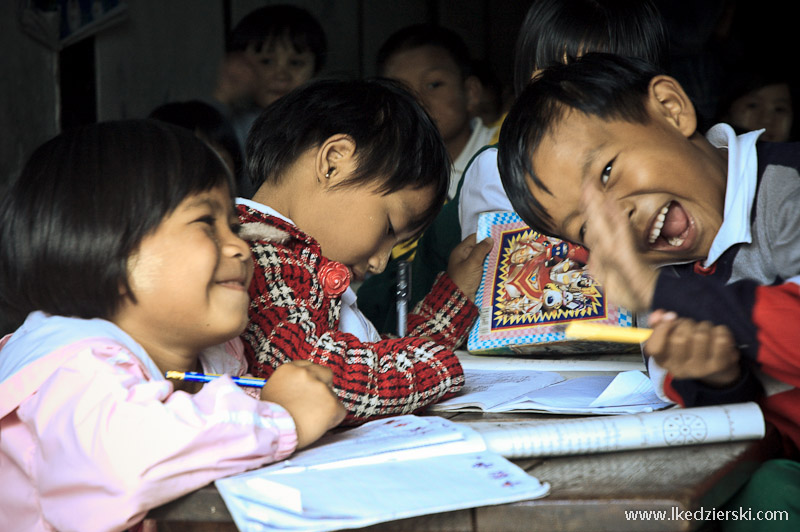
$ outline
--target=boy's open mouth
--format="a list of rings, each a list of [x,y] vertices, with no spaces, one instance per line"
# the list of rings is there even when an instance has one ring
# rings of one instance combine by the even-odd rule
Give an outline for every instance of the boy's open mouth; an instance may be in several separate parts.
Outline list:
[[[678,202],[671,201],[660,209],[651,223],[648,235],[647,242],[649,248],[657,250],[674,250],[681,249],[686,244],[691,232],[693,225],[688,214],[681,206]]]

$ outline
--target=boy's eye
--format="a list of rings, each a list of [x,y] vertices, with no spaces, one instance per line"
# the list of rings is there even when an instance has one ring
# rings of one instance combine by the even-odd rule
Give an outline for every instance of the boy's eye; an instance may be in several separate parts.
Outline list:
[[[601,174],[601,184],[605,186],[608,183],[613,165],[614,161],[612,159],[612,161],[608,163],[604,169]]]
[[[216,218],[215,217],[211,215],[206,215],[208,216],[203,216],[198,219],[197,221],[213,226],[214,226],[216,222]]]
[[[586,222],[582,224],[579,230],[579,235],[580,243],[585,243],[586,226]]]
[[[306,61],[302,60],[293,60],[289,63],[293,66],[298,67],[303,67],[306,65]]]
[[[426,88],[429,89],[436,89],[443,85],[443,82],[439,81],[434,81],[436,82],[431,82],[427,84]]]

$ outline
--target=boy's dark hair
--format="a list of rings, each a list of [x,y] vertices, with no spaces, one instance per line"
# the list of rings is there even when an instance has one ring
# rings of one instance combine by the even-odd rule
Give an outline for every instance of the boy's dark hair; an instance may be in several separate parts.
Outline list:
[[[463,39],[454,31],[444,27],[432,24],[415,24],[403,28],[390,35],[379,49],[376,60],[376,67],[379,75],[385,75],[386,64],[394,54],[424,46],[435,46],[443,49],[452,57],[464,80],[472,74],[472,62],[470,53]]]
[[[180,127],[151,120],[125,120],[88,125],[65,132],[37,148],[0,205],[0,307],[14,320],[22,321],[29,312],[39,310],[52,314],[85,318],[111,318],[123,300],[122,289],[131,294],[128,279],[129,260],[144,237],[153,232],[186,196],[226,183],[233,190],[229,170],[212,149],[190,132]]]
[[[333,135],[346,134],[355,141],[358,168],[352,177],[340,186],[373,186],[380,194],[388,194],[410,187],[416,189],[433,186],[434,200],[428,212],[412,226],[421,231],[436,217],[446,197],[450,172],[450,160],[438,130],[429,116],[413,96],[398,83],[383,79],[364,80],[318,80],[292,91],[266,108],[252,126],[246,144],[247,170],[254,187],[258,189],[264,182],[277,183],[283,179],[288,169],[304,152],[317,147]]]
[[[660,68],[667,68],[669,53],[668,37],[662,17],[657,7],[649,0],[535,0],[529,9],[518,35],[514,69],[514,83],[515,93],[519,94],[527,84],[535,70],[570,61],[586,52],[606,52],[643,59]]]
[[[234,173],[238,180],[243,171],[243,154],[238,138],[231,124],[224,115],[210,104],[197,100],[168,102],[157,107],[149,114],[148,118],[180,126],[200,135],[202,139],[220,146],[229,153],[234,163]]]
[[[549,195],[549,190],[535,173],[532,164],[532,157],[543,137],[553,130],[567,113],[578,112],[605,120],[621,120],[645,125],[650,120],[646,105],[650,81],[660,73],[646,61],[609,54],[589,53],[568,64],[557,64],[541,72],[521,93],[510,110],[501,128],[498,150],[498,168],[505,191],[514,209],[529,226],[543,233],[563,238],[554,231],[551,217],[530,191],[528,182]]]
[[[265,45],[271,45],[275,40],[287,39],[298,53],[309,51],[315,56],[314,75],[318,74],[323,67],[327,57],[327,42],[324,30],[316,18],[304,9],[291,5],[270,5],[252,11],[245,15],[233,29],[230,34],[226,48],[228,52],[245,51],[252,44],[259,53]]]

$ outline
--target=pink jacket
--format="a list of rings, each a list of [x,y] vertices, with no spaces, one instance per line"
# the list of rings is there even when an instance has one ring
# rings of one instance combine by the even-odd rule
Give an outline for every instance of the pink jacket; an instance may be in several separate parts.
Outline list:
[[[194,395],[175,391],[141,347],[115,324],[102,320],[82,320],[33,312],[20,329],[0,341],[0,530],[114,531],[126,529],[142,520],[148,510],[221,478],[285,458],[297,447],[294,421],[282,407],[252,398],[226,376],[216,380]],[[204,371],[242,375],[246,368],[239,339],[201,354]]]

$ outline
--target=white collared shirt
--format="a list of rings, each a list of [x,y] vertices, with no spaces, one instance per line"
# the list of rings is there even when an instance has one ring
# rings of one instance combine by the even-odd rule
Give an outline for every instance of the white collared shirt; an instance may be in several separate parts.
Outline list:
[[[757,181],[757,165],[756,140],[766,130],[762,129],[737,136],[731,126],[723,123],[714,126],[708,131],[706,136],[710,143],[717,148],[728,148],[728,170],[723,219],[721,226],[713,241],[703,265],[707,267],[715,263],[726,250],[737,244],[752,242],[750,222]]]

